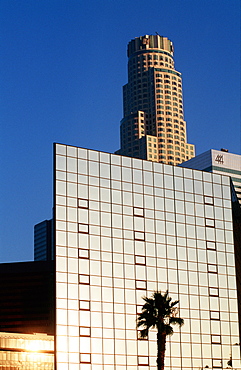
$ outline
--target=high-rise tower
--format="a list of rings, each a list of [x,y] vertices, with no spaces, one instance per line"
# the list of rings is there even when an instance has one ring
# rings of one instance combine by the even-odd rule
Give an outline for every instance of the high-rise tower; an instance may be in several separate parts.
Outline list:
[[[118,154],[145,159],[157,162],[176,165],[194,157],[194,145],[187,143],[186,124],[184,120],[183,106],[182,85],[181,73],[175,70],[173,56],[174,51],[172,42],[168,38],[157,35],[146,35],[131,40],[128,45],[128,82],[123,88],[123,95],[124,117],[121,121],[121,149],[116,152]]]

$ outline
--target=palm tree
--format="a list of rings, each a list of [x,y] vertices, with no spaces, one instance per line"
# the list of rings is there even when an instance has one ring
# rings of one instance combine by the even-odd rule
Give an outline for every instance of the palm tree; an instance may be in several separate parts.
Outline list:
[[[139,315],[137,319],[137,328],[142,327],[144,328],[140,330],[140,337],[144,338],[148,337],[149,329],[153,328],[157,328],[157,370],[164,370],[164,365],[166,345],[166,337],[173,334],[173,330],[172,325],[178,325],[180,328],[184,323],[184,319],[177,317],[178,312],[178,308],[174,307],[180,302],[178,301],[172,301],[168,294],[168,289],[163,295],[161,291],[156,291],[153,293],[151,298],[143,297],[145,302],[142,308],[142,311]]]

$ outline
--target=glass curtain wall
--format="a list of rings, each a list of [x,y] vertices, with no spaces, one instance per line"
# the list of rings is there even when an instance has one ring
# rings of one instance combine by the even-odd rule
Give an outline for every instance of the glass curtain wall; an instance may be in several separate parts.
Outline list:
[[[226,369],[231,358],[234,369],[240,367],[237,348],[239,341],[237,303],[230,188],[229,177],[204,172],[68,146],[55,144],[55,216],[56,238],[56,324],[57,370],[107,370],[156,369],[156,332],[151,330],[148,340],[139,340],[136,328],[136,318],[143,304],[143,296],[150,296],[156,289],[164,291],[168,289],[172,298],[180,300],[180,316],[186,321],[182,329],[175,329],[175,333],[167,342],[165,370]]]

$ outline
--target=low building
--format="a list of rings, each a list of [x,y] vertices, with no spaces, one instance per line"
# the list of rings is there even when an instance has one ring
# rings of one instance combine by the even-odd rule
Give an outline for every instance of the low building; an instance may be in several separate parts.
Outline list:
[[[52,261],[46,262],[42,261],[34,262],[28,262],[8,263],[0,264],[0,331],[7,332],[30,334],[37,333],[45,333],[50,335],[54,334],[54,272],[54,264]]]
[[[27,370],[31,369],[42,370],[54,370],[54,337],[49,335],[39,334],[31,334],[0,332],[0,370]]]

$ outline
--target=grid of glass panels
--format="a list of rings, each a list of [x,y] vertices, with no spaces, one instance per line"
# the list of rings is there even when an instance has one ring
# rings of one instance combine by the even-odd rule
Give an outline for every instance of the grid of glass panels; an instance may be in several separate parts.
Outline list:
[[[167,341],[165,369],[169,370],[210,368],[215,369],[225,369],[231,355],[234,368],[239,368],[237,345],[239,341],[235,268],[229,177],[219,175],[73,147],[56,144],[55,171],[56,265],[57,349],[57,370],[93,370],[156,369],[156,333],[151,331],[148,340],[139,340],[136,328],[136,318],[143,304],[142,296],[151,295],[154,290],[169,290],[171,298],[180,300],[180,314],[186,324]]]

